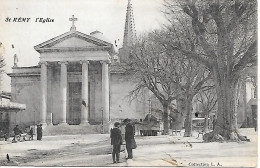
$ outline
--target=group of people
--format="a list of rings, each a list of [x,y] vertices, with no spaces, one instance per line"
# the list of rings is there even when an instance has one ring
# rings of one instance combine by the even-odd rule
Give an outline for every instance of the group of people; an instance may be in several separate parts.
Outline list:
[[[22,132],[22,130],[18,127],[20,126],[16,125],[13,130],[14,132],[14,139],[11,141],[15,142],[20,141],[21,136]],[[42,138],[42,124],[38,124],[40,125],[37,125],[37,140],[41,140]],[[28,137],[29,135],[28,140],[33,140],[33,135],[34,135],[32,126],[27,133]]]
[[[0,129],[0,138],[4,138],[5,140],[6,142],[8,138],[6,131],[4,131]]]
[[[16,125],[13,130],[14,132],[14,137],[12,141],[15,142],[20,141],[20,136],[21,138],[22,130],[17,126],[19,125]]]
[[[113,163],[119,163],[120,153],[121,149],[121,145],[123,144],[122,134],[120,128],[119,128],[121,124],[119,122],[115,122],[114,124],[114,128],[112,129],[111,130],[110,135],[111,141],[111,145],[113,145],[113,149],[112,154]],[[127,152],[128,156],[126,159],[131,159],[133,158],[133,154],[132,149],[135,149],[136,147],[136,143],[134,137],[135,133],[135,129],[133,124],[132,124],[130,119],[126,119],[122,122],[126,125],[125,128],[125,139]]]

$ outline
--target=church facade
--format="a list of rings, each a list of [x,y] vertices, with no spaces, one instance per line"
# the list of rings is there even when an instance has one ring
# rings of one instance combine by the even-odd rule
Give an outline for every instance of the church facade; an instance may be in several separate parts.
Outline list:
[[[147,100],[145,96],[130,102],[128,98],[128,94],[134,87],[136,82],[133,77],[122,70],[122,64],[113,60],[116,54],[113,44],[107,41],[103,34],[97,30],[88,35],[77,31],[74,22],[77,19],[73,16],[70,20],[73,22],[69,31],[33,47],[40,55],[39,65],[31,67],[13,67],[13,72],[8,74],[11,78],[11,86],[12,100],[16,102],[26,104],[26,109],[20,114],[11,114],[18,115],[20,119],[13,121],[18,116],[11,116],[11,125],[19,124],[23,127],[40,123],[44,125],[58,125],[62,124],[75,125],[92,125],[103,124],[128,118],[135,119],[143,119],[147,113]],[[130,44],[135,36],[135,32],[133,23],[132,8],[130,1],[129,1],[127,9],[126,23],[124,37],[124,44],[120,52],[125,53],[124,47]]]

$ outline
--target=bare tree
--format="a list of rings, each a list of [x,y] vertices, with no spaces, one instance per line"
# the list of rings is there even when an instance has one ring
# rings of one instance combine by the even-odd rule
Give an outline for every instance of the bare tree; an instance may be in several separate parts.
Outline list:
[[[196,96],[196,98],[195,100],[201,104],[203,115],[204,118],[205,116],[206,122],[205,120],[204,131],[207,132],[208,130],[208,119],[211,112],[215,109],[217,102],[217,97],[215,88],[213,86],[213,88],[205,90],[200,91]]]
[[[141,91],[142,93],[143,88],[148,88],[156,97],[160,102],[162,104],[163,110],[164,134],[167,134],[169,129],[168,116],[168,107],[173,100],[175,99],[178,94],[178,90],[176,84],[178,79],[177,79],[175,74],[176,70],[176,65],[177,63],[175,59],[167,55],[161,45],[155,40],[161,35],[157,32],[153,32],[140,38],[136,44],[132,47],[131,52],[129,59],[125,63],[128,65],[124,67],[126,67],[129,73],[133,73],[135,78],[139,81],[134,90],[130,92],[131,97],[136,97]]]
[[[213,88],[202,90],[196,95],[196,99],[194,99],[200,103],[202,108],[203,114],[209,116],[209,115],[213,110],[216,106],[217,102],[217,96],[216,91],[214,87],[214,85],[211,87]],[[212,84],[206,84],[209,86]]]
[[[180,110],[183,114],[184,112],[185,119],[184,128],[185,126],[185,131],[184,136],[188,137],[192,136],[192,103],[195,96],[198,92],[202,90],[206,90],[212,87],[213,86],[207,85],[204,84],[211,78],[210,75],[209,71],[202,65],[197,62],[192,61],[194,60],[187,59],[183,56],[180,58],[178,58],[179,62],[177,66],[178,68],[177,75],[180,80],[179,81],[179,86],[181,95],[178,96],[178,100],[182,100],[182,108],[178,110]]]
[[[213,132],[204,135],[204,141],[215,141],[220,137],[229,140],[237,141],[238,140],[245,140],[245,138],[238,133],[237,122],[237,115],[235,98],[238,87],[238,82],[240,75],[240,73],[245,67],[256,63],[257,55],[256,19],[257,11],[256,1],[226,0],[221,1],[217,0],[208,1],[204,0],[191,0],[175,1],[165,0],[166,13],[172,26],[171,32],[176,37],[178,37],[179,42],[174,41],[171,45],[172,48],[180,51],[188,57],[203,64],[212,72],[216,88],[218,104],[217,123]],[[181,45],[184,41],[190,45]],[[175,28],[179,26],[179,30]]]
[[[185,103],[185,108],[181,111],[186,115],[185,132],[185,136],[191,136],[192,126],[192,101],[195,95],[202,89],[208,88],[203,85],[209,78],[209,73],[204,66],[190,59],[187,59],[182,53],[168,48],[168,40],[167,31],[155,31],[140,39],[138,43],[132,48],[129,61],[128,66],[134,75],[140,81],[136,87],[130,94],[132,95],[136,95],[144,88],[148,88],[156,97],[162,105],[163,109],[164,133],[168,133],[168,126],[169,106],[172,101],[178,98],[183,98]]]

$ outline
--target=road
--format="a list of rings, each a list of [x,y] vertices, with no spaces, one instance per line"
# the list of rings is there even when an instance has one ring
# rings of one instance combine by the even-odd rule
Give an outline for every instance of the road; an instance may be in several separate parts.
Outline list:
[[[121,152],[121,163],[117,164],[112,164],[110,139],[108,134],[95,134],[62,136],[44,137],[42,141],[36,141],[38,140],[15,143],[10,142],[6,143],[0,141],[0,166],[83,166],[110,166],[189,166],[198,167],[210,165],[220,165],[223,167],[255,167],[257,163],[257,132],[255,132],[253,128],[248,128],[246,129],[240,129],[241,134],[247,136],[250,140],[250,142],[226,142],[220,143],[216,142],[208,143],[203,143],[202,137],[197,138],[197,133],[192,137],[187,137],[172,135],[158,136],[154,137],[150,136],[145,137],[141,136],[136,136],[137,147],[134,151],[134,159],[125,161],[125,152]],[[8,152],[10,159],[9,163],[5,157]]]
[[[45,146],[46,149],[38,148],[36,147],[41,145],[37,141],[25,142],[19,142],[19,144],[9,144],[9,148],[5,151],[10,154],[10,162],[6,162],[8,160],[2,157],[0,160],[2,167],[3,165],[10,166],[8,165],[21,166],[111,166],[112,164],[111,147],[110,143],[110,139],[107,135],[106,137],[101,139],[96,142],[92,142],[88,143],[79,141],[78,138],[74,138],[75,140],[67,141],[66,145],[60,145],[62,146],[55,149],[52,143],[55,145],[55,140],[50,140],[49,138],[45,138],[45,140],[41,143],[45,143],[45,145],[51,144],[49,148]],[[19,154],[19,148],[16,156],[15,150],[10,148],[11,145],[21,146],[23,143],[27,146],[30,146],[26,144],[33,143],[36,145],[34,146],[32,145],[25,150],[21,149],[23,150],[22,154]],[[125,155],[123,151],[121,154],[121,163],[118,164],[118,166],[123,166],[126,164]],[[56,139],[56,143],[60,143],[57,141]],[[56,144],[58,146],[61,144]],[[121,147],[124,149],[124,146]]]

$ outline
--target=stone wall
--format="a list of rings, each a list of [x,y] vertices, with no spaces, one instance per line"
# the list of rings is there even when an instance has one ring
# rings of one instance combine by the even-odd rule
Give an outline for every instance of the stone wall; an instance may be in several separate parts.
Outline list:
[[[14,102],[19,103],[26,104],[26,110],[24,110],[20,112],[14,113],[10,113],[10,126],[12,127],[16,124],[18,124],[23,127],[27,126],[32,125],[35,123],[39,123],[40,121],[40,75],[39,73],[40,69],[38,68],[28,68],[23,69],[16,69],[13,71],[17,74],[11,78],[11,93],[12,97],[11,101]]]
[[[148,112],[148,107],[146,103],[148,101],[148,97],[146,97],[143,95],[131,101],[130,100],[128,96],[131,90],[133,90],[137,83],[134,81],[132,76],[120,73],[112,73],[114,74],[110,74],[110,117],[111,121],[119,119],[123,119],[127,118],[134,119],[144,119],[145,116]]]

